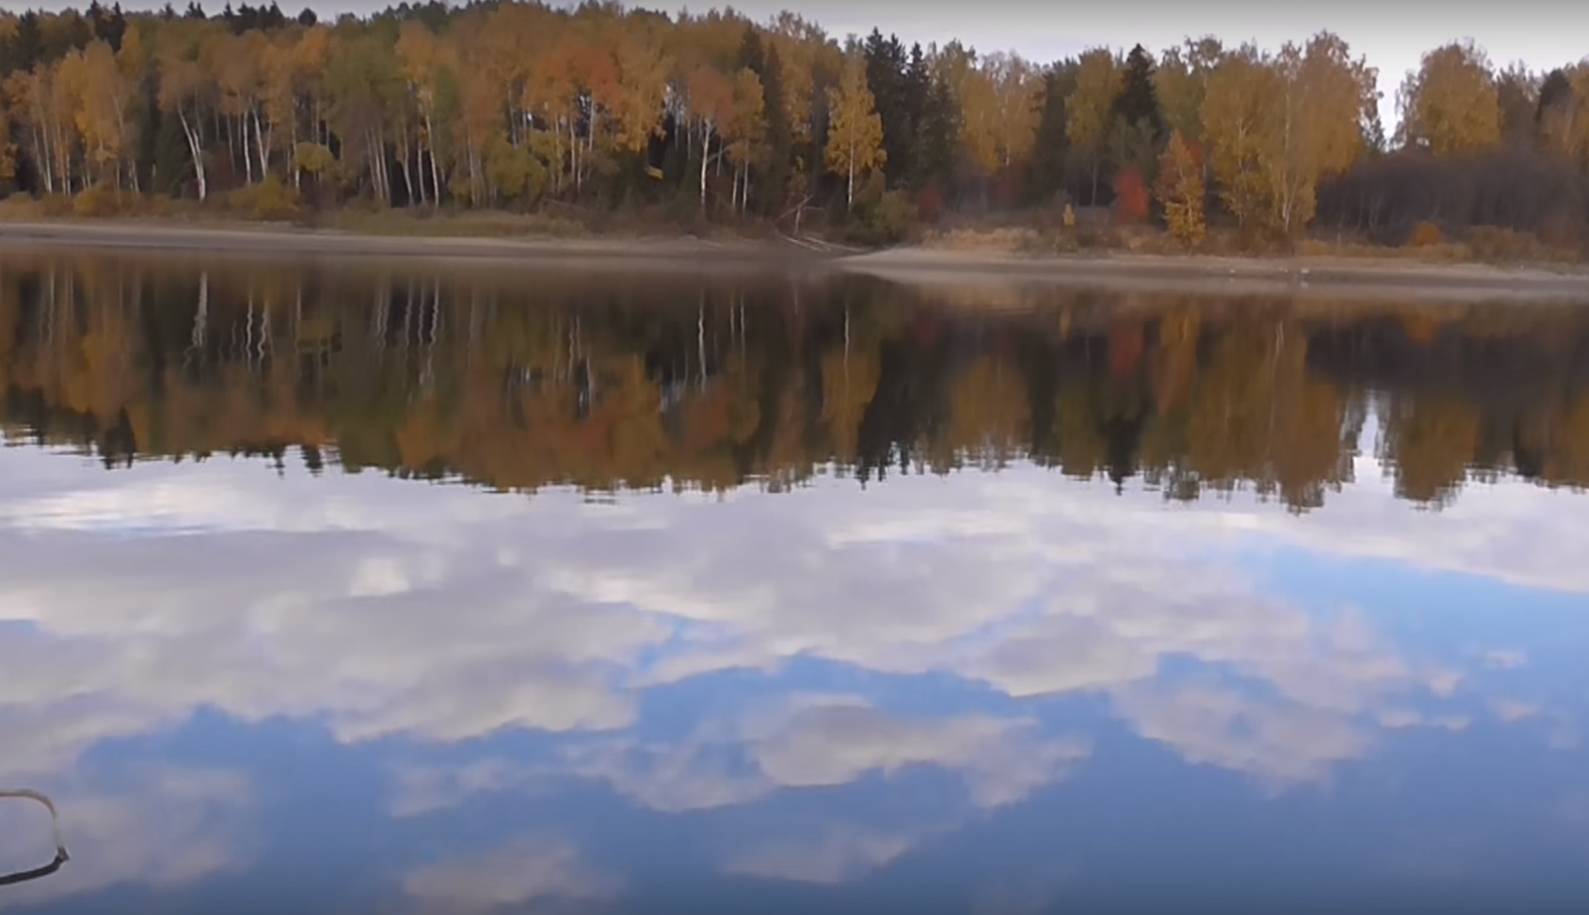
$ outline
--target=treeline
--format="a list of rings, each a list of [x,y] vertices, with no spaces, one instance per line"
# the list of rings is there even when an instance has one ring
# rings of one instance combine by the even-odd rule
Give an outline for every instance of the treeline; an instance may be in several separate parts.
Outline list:
[[[1272,52],[1203,38],[1154,54],[1101,48],[1046,65],[960,46],[908,47],[881,32],[841,41],[791,12],[759,24],[730,13],[672,16],[592,2],[570,11],[521,2],[401,5],[376,15],[321,24],[310,10],[289,16],[277,6],[129,13],[95,4],[80,12],[0,14],[0,181],[32,195],[78,195],[80,212],[105,212],[122,193],[157,193],[206,201],[220,194],[264,217],[358,201],[407,208],[661,207],[677,218],[793,218],[812,205],[882,238],[947,211],[1110,205],[1120,221],[1162,220],[1175,235],[1196,243],[1210,219],[1238,227],[1249,237],[1296,237],[1312,226],[1399,243],[1423,222],[1427,233],[1490,225],[1574,242],[1589,223],[1589,66],[1579,63],[1539,75],[1517,67],[1499,70],[1471,43],[1432,50],[1397,91],[1402,127],[1388,139],[1379,118],[1380,75],[1329,32]]]
[[[331,464],[529,492],[554,484],[591,488],[794,486],[831,466],[865,482],[901,472],[940,472],[1029,460],[1081,479],[1138,480],[1184,501],[1245,488],[1305,511],[1351,480],[1359,441],[1384,463],[1403,499],[1442,505],[1472,480],[1515,474],[1550,486],[1589,487],[1589,317],[1580,308],[1357,305],[1254,299],[1220,303],[1181,297],[1118,298],[1069,292],[1036,311],[995,314],[930,306],[906,289],[881,283],[643,276],[626,285],[570,272],[539,275],[532,289],[511,275],[361,272],[359,267],[201,269],[106,258],[9,260],[0,277],[0,418],[11,436],[90,450],[112,467],[136,459],[260,453],[279,461],[297,447],[315,469]]]

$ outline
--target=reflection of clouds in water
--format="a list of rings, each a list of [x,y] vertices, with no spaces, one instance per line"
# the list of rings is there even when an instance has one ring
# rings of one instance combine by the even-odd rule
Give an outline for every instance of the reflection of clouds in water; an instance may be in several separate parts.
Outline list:
[[[862,877],[869,870],[882,867],[906,853],[919,841],[920,836],[872,832],[850,826],[825,827],[821,835],[812,839],[772,841],[754,845],[732,855],[724,869],[728,874],[821,884],[840,884]]]
[[[621,795],[656,811],[677,812],[708,809],[749,802],[786,788],[834,787],[849,784],[873,772],[887,776],[912,766],[934,766],[958,774],[975,806],[988,809],[1020,801],[1090,755],[1089,743],[1076,737],[1044,738],[1035,721],[965,715],[934,719],[896,718],[853,698],[803,697],[774,709],[755,704],[730,724],[710,723],[679,740],[645,743],[618,736],[566,746],[560,763],[547,766],[519,765],[502,759],[483,760],[459,767],[404,766],[394,771],[392,811],[396,815],[416,815],[461,804],[474,795],[522,788],[540,777],[569,774],[605,782]]]
[[[520,837],[479,855],[449,859],[417,868],[403,879],[405,891],[422,902],[425,911],[449,912],[485,910],[507,906],[521,907],[535,902],[605,900],[620,891],[619,878],[588,865],[576,847],[560,838]]]
[[[919,721],[895,719],[861,703],[843,701],[799,707],[786,721],[767,725],[761,735],[753,736],[751,755],[768,778],[780,787],[811,787],[844,785],[874,770],[887,775],[911,765],[930,764],[960,772],[977,806],[994,807],[1019,801],[1036,788],[1051,781],[1065,766],[1089,755],[1089,745],[1077,739],[1044,740],[1037,734],[1037,722],[968,715],[937,721]]]
[[[146,465],[114,474],[38,452],[8,451],[30,486],[0,505],[11,526],[0,532],[0,618],[32,623],[34,635],[0,644],[0,662],[24,674],[0,684],[0,716],[48,708],[48,721],[24,729],[28,768],[62,764],[100,735],[133,733],[179,720],[203,701],[248,721],[278,714],[321,717],[345,741],[390,734],[454,741],[506,728],[619,729],[634,722],[633,686],[739,667],[770,669],[800,653],[887,673],[952,672],[1018,696],[1084,690],[1118,693],[1120,711],[1166,734],[1165,715],[1198,707],[1142,688],[1169,658],[1192,657],[1266,685],[1299,717],[1328,717],[1331,733],[1395,695],[1451,688],[1455,675],[1397,657],[1358,616],[1322,620],[1255,591],[1238,569],[1218,563],[1215,551],[1251,543],[1247,534],[1357,556],[1392,543],[1392,557],[1485,557],[1468,568],[1495,572],[1495,552],[1471,548],[1474,541],[1514,542],[1519,524],[1556,529],[1577,513],[1545,509],[1532,486],[1473,487],[1460,503],[1470,517],[1454,524],[1391,501],[1372,485],[1351,487],[1326,510],[1301,518],[1236,500],[1165,510],[1153,496],[1127,499],[1038,470],[894,480],[857,498],[853,482],[827,481],[788,496],[628,496],[617,506],[591,505],[566,492],[523,498],[359,476],[277,478],[254,464]],[[99,522],[148,514],[205,536],[124,538],[94,532]],[[1503,550],[1509,580],[1539,578],[1522,552]],[[1355,743],[1342,737],[1320,747],[1325,765]],[[1589,590],[1576,563],[1555,584]],[[1340,525],[1377,532],[1369,539],[1339,536]],[[1268,772],[1310,769],[1301,759]]]
[[[63,838],[72,856],[71,862],[49,878],[7,889],[0,906],[36,903],[101,890],[126,882],[161,887],[178,886],[242,864],[247,852],[242,826],[250,802],[248,784],[234,773],[186,769],[148,768],[122,774],[115,785],[85,785],[74,781],[49,789],[59,811]],[[36,866],[47,861],[53,849],[40,858],[36,846],[49,840],[47,816],[39,830],[0,831],[0,861],[29,860]]]
[[[277,476],[255,464],[145,465],[114,473],[34,450],[0,452],[0,624],[21,623],[0,640],[1,780],[62,771],[98,740],[176,726],[202,704],[251,722],[279,715],[322,720],[345,742],[387,735],[452,742],[519,727],[563,732],[626,729],[638,716],[634,689],[735,668],[771,669],[802,654],[885,674],[950,673],[1016,697],[1085,691],[1105,694],[1136,730],[1194,760],[1285,782],[1313,780],[1371,747],[1374,726],[1452,725],[1452,719],[1406,711],[1456,688],[1461,675],[1393,652],[1360,614],[1312,615],[1262,592],[1219,552],[1279,544],[1344,558],[1379,557],[1434,571],[1462,571],[1510,583],[1589,593],[1589,567],[1562,554],[1589,537],[1589,517],[1554,493],[1519,484],[1469,488],[1454,507],[1436,515],[1394,502],[1370,474],[1302,519],[1242,498],[1165,508],[1155,494],[1116,495],[1026,466],[1000,474],[896,479],[858,495],[854,482],[825,480],[789,495],[628,495],[617,505],[593,505],[566,491],[519,498],[363,476]],[[978,806],[1007,804],[1063,774],[1084,748],[1046,738],[1027,722],[974,715],[908,722],[861,703],[827,700],[791,703],[771,717],[722,723],[661,745],[614,737],[567,746],[558,770],[600,779],[656,810],[687,810],[743,802],[783,787],[845,783],[870,772],[933,764],[957,773]],[[398,784],[397,812],[419,813],[541,774],[507,764],[450,772],[408,772]],[[850,834],[778,846],[812,850],[789,873],[838,874],[837,861],[877,859],[900,837]],[[172,816],[157,792],[105,820],[147,835],[155,822],[202,832],[214,818]],[[111,880],[215,866],[152,858],[109,870]],[[1160,683],[1162,667],[1179,658],[1214,666],[1218,680]],[[1470,660],[1508,667],[1522,655],[1496,646]],[[1552,743],[1576,745],[1576,723],[1552,717]],[[164,842],[134,841],[136,855],[171,855]],[[202,811],[225,805],[201,797],[172,800]],[[770,852],[746,865],[771,873]]]

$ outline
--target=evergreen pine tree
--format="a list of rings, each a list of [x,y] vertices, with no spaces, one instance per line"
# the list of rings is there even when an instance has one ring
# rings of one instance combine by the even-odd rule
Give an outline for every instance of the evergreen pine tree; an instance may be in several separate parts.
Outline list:
[[[906,153],[910,160],[901,173],[910,187],[919,190],[925,187],[924,166],[919,149],[919,140],[925,115],[932,89],[932,75],[919,42],[912,45],[902,81],[902,105],[904,112],[902,128],[911,146]]]
[[[1069,148],[1067,99],[1075,86],[1075,64],[1068,62],[1051,65],[1044,74],[1044,84],[1030,167],[1029,185],[1035,202],[1041,204],[1053,201],[1065,188]]]
[[[901,184],[911,172],[913,138],[904,83],[906,62],[904,50],[896,35],[885,39],[879,30],[874,28],[864,45],[866,79],[874,100],[876,111],[882,121],[884,137],[883,147],[887,157],[882,171],[890,184]]]
[[[1164,132],[1164,119],[1159,106],[1154,80],[1155,67],[1152,59],[1142,45],[1136,44],[1128,55],[1120,92],[1113,105],[1113,117],[1123,119],[1128,125],[1139,128],[1143,123],[1150,124],[1155,141],[1161,139]]]
[[[758,178],[762,188],[761,199],[770,211],[781,207],[787,195],[792,154],[792,131],[788,121],[782,67],[776,48],[765,45],[754,27],[746,27],[740,50],[741,64],[756,74],[761,83],[763,96],[763,108],[769,156],[765,174]]]
[[[954,173],[960,137],[960,126],[957,102],[947,81],[941,77],[932,79],[930,89],[926,98],[916,138],[917,159],[921,162],[917,170],[921,188],[937,185],[948,194]]]

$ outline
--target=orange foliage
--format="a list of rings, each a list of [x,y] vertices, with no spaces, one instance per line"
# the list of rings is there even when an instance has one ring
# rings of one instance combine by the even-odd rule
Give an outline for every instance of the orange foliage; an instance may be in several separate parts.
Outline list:
[[[1112,186],[1115,195],[1114,210],[1114,217],[1117,222],[1124,224],[1139,224],[1147,221],[1150,214],[1150,201],[1149,192],[1140,170],[1133,167],[1122,170],[1114,179]]]

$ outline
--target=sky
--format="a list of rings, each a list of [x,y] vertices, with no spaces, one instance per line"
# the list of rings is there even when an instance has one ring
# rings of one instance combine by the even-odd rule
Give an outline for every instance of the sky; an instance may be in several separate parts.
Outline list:
[[[732,6],[752,18],[764,20],[787,8],[821,24],[833,37],[867,33],[876,25],[906,41],[943,43],[953,38],[984,52],[1011,51],[1043,63],[1101,44],[1123,49],[1140,42],[1155,53],[1190,36],[1212,34],[1233,45],[1249,40],[1271,49],[1327,29],[1338,34],[1380,71],[1381,114],[1388,130],[1399,121],[1393,100],[1406,71],[1416,69],[1422,52],[1450,41],[1470,38],[1486,49],[1498,67],[1519,60],[1535,70],[1546,70],[1589,56],[1589,5],[1549,0],[1515,0],[1506,4],[1464,2],[1441,4],[1437,13],[1419,5],[1350,0],[1314,4],[1202,3],[1143,0],[1127,4],[1054,4],[1031,0],[981,0],[973,6],[928,2],[858,3],[853,0],[741,0]],[[391,5],[385,0],[312,0],[308,4],[321,14],[351,11],[365,13]],[[674,12],[686,7],[672,0],[634,4]],[[123,8],[153,8],[163,5],[163,0],[131,0]],[[59,8],[74,4],[57,0],[42,0],[42,7]],[[716,3],[687,4],[692,11],[705,11]],[[302,0],[286,0],[281,7],[296,10]]]

